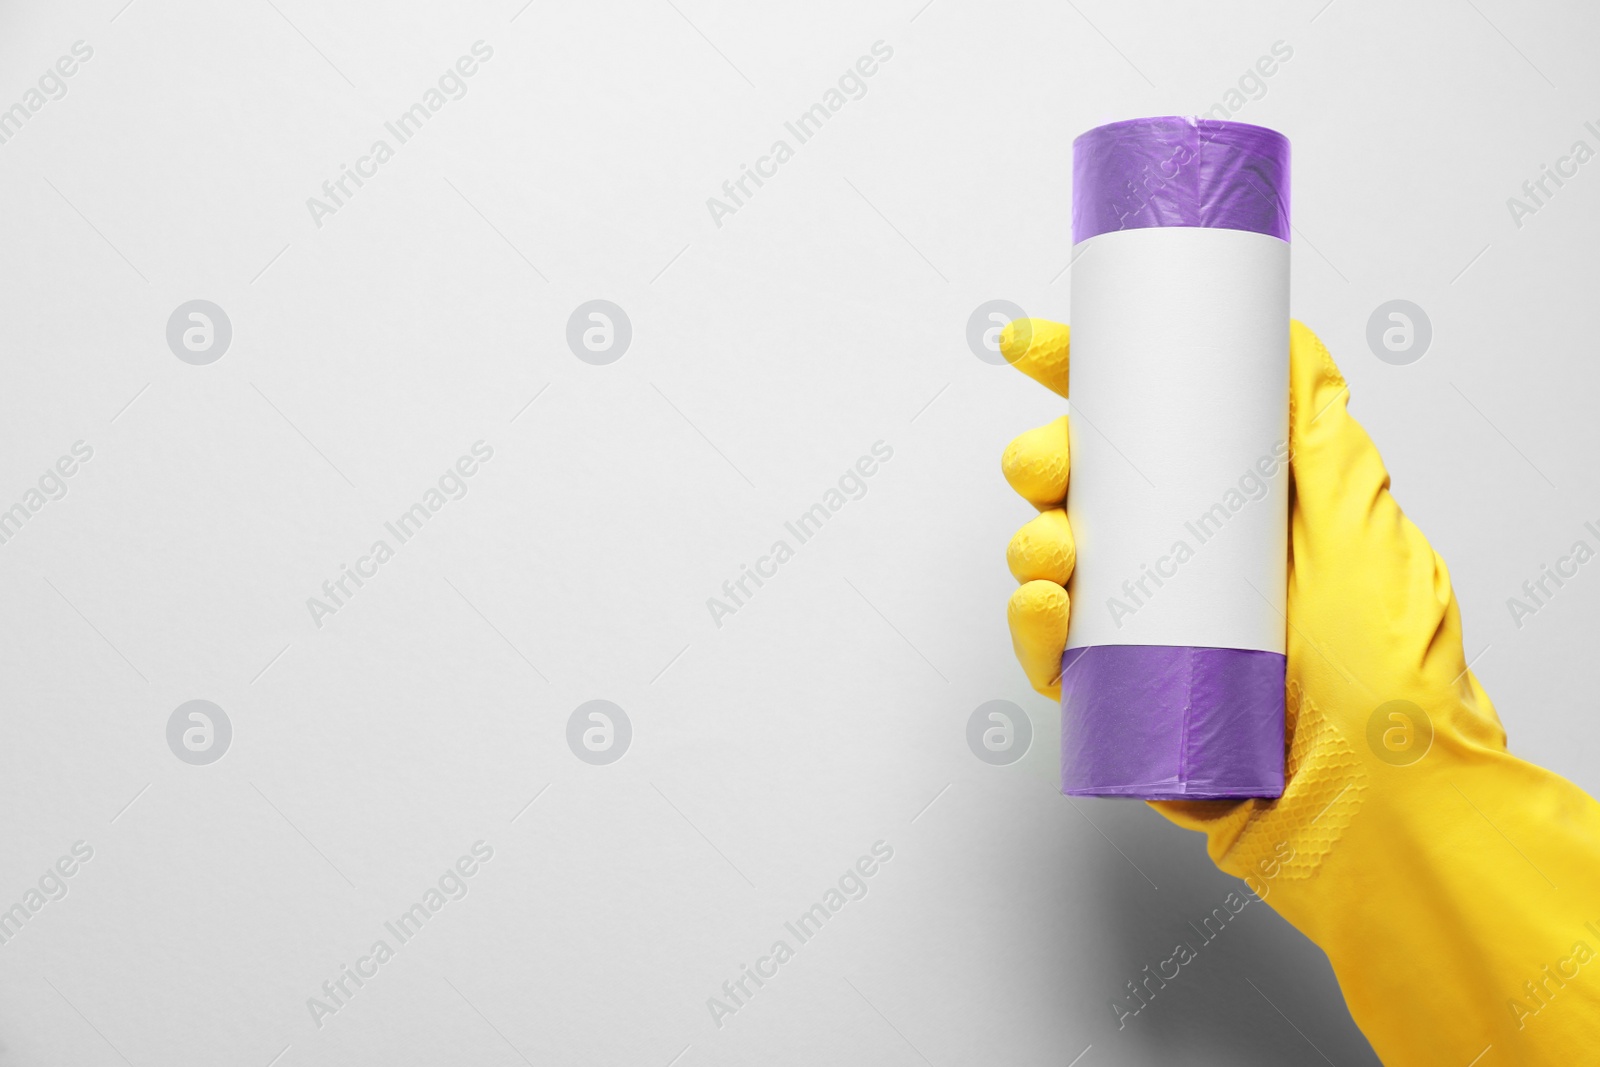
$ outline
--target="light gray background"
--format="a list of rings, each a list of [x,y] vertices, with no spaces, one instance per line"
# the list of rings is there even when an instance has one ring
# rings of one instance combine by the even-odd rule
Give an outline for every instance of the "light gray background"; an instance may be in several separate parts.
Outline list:
[[[0,506],[11,506],[80,438],[95,455],[0,551],[2,907],[17,901],[79,839],[95,854],[0,952],[0,1062],[11,1064],[1068,1064],[1373,1062],[1319,951],[1257,904],[1120,1033],[1109,1002],[1239,884],[1213,871],[1200,841],[1137,803],[1065,801],[1054,790],[1057,711],[1026,688],[1006,637],[1004,544],[1031,511],[1004,486],[997,459],[1010,437],[1061,412],[1061,401],[967,348],[967,316],[991,298],[1062,317],[1068,301],[1070,137],[1108,119],[1209,109],[1280,39],[1294,54],[1238,114],[1294,139],[1294,307],[1338,356],[1406,507],[1452,566],[1474,662],[1522,754],[1596,789],[1593,656],[1600,577],[1587,569],[1519,630],[1505,602],[1600,517],[1592,394],[1600,162],[1591,162],[1519,229],[1505,202],[1600,120],[1593,9],[1489,0],[1206,4],[812,3],[777,9],[695,1],[337,5],[290,1],[9,4],[0,20],[0,106],[10,106],[79,39],[95,54],[1,149],[5,388],[0,393]],[[304,603],[481,438],[495,457],[338,615],[316,629]],[[896,850],[869,886],[720,1030],[705,1002],[880,839]],[[739,613],[715,627],[705,604],[879,439],[895,456]],[[320,1030],[305,1004],[480,838],[495,857]],[[481,38],[494,57],[338,214],[315,227],[305,204]],[[880,39],[895,55],[739,212],[716,227],[705,204]],[[1391,298],[1416,301],[1433,322],[1432,348],[1409,367],[1380,363],[1364,342],[1369,314]],[[1020,763],[990,767],[966,747],[967,716],[994,698],[1026,707],[1036,736]],[[609,367],[580,362],[564,342],[570,312],[597,297],[627,309],[633,344]],[[572,709],[601,697],[627,710],[632,748],[609,767],[581,763],[564,740]],[[225,308],[234,340],[217,363],[191,367],[166,347],[167,317],[192,298]],[[182,763],[166,745],[167,717],[191,698],[226,709],[232,747],[209,767]]]

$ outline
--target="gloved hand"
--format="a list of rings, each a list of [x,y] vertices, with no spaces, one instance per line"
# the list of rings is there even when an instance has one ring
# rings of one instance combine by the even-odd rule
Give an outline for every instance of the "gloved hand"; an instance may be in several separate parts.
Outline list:
[[[1348,388],[1323,344],[1297,321],[1290,337],[1291,509],[1287,604],[1287,775],[1281,799],[1152,803],[1166,818],[1206,835],[1209,854],[1221,869],[1238,877],[1328,954],[1353,1017],[1386,1065],[1600,1064],[1600,806],[1574,784],[1510,755],[1497,714],[1465,662],[1459,613],[1445,565],[1393,499],[1383,462],[1368,435],[1347,411]],[[1066,417],[1015,438],[1001,463],[1009,484],[1040,512],[1013,537],[1006,556],[1019,586],[1007,611],[1016,654],[1035,690],[1058,701],[1075,550],[1064,507],[1069,477]],[[1040,320],[1018,320],[1001,334],[1006,360],[1065,398],[1068,392],[1069,327]]]

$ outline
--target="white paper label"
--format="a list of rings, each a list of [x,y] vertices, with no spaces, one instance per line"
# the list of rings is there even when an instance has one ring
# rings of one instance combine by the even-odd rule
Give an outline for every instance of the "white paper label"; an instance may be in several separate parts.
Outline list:
[[[1288,480],[1289,245],[1264,234],[1227,229],[1172,227],[1116,231],[1095,236],[1076,246],[1071,297],[1069,518],[1077,545],[1068,647],[1167,644],[1285,652]]]

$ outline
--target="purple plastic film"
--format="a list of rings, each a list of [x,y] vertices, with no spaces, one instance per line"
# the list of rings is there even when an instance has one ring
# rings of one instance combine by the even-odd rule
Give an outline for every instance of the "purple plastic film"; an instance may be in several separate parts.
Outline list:
[[[1201,227],[1245,230],[1290,241],[1289,198],[1290,148],[1287,138],[1273,130],[1238,122],[1170,116],[1128,120],[1093,128],[1075,139],[1073,158],[1073,243],[1111,231],[1152,227]]]
[[[1286,659],[1282,654],[1254,650],[1142,645],[1102,645],[1067,650],[1062,659],[1062,792],[1075,796],[1120,796],[1144,799],[1204,799],[1281,796],[1284,783],[1284,703]]]

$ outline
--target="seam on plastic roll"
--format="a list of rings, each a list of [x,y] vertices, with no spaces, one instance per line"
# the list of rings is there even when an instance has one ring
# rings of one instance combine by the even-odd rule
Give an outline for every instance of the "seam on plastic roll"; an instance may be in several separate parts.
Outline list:
[[[1185,696],[1179,745],[1178,766],[1178,780],[1186,784],[1190,779],[1190,751],[1189,746],[1194,705],[1195,653],[1194,648],[1187,648],[1185,658]]]
[[[1239,876],[1263,876],[1262,864],[1278,864],[1277,878],[1300,880],[1314,876],[1357,815],[1369,784],[1366,768],[1350,743],[1315,703],[1305,696],[1298,681],[1287,686],[1288,744],[1285,791],[1278,801],[1250,801],[1250,815],[1218,863]],[[1286,860],[1279,850],[1286,843],[1293,852]]]

